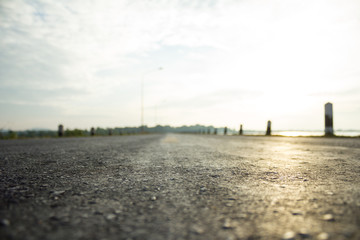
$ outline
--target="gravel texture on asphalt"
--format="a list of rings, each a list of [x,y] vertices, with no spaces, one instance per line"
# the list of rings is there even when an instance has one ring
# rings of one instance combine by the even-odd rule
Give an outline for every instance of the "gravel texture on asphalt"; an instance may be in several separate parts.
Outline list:
[[[40,139],[0,141],[0,239],[6,239],[173,239],[351,239],[360,239],[360,139],[340,138],[299,138],[168,134],[164,135],[149,135],[73,138]]]

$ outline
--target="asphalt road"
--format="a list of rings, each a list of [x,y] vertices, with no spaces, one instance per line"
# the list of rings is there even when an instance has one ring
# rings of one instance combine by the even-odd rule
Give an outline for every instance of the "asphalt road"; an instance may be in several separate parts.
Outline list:
[[[22,140],[0,141],[0,239],[6,239],[226,239],[360,239],[360,139],[338,138],[303,138],[191,135],[152,135]]]

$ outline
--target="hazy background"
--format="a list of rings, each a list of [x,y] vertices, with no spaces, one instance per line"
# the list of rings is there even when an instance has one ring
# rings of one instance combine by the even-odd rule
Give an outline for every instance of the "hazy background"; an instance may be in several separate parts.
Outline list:
[[[0,0],[0,128],[25,129],[41,127],[55,129],[60,122],[70,128],[140,126],[140,84],[143,76],[145,84],[145,124],[152,126],[156,124],[187,125],[196,123],[235,128],[242,122],[245,129],[264,129],[268,120],[272,120],[274,129],[324,129],[324,104],[329,101],[334,104],[334,129],[360,129],[360,1],[301,0],[297,1],[227,0],[151,0],[88,1],[84,0],[46,1]]]

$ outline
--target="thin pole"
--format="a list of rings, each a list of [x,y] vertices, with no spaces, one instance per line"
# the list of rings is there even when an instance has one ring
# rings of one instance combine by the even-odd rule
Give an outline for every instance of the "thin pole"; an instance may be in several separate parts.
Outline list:
[[[157,118],[158,110],[158,105],[156,105],[155,108],[155,126],[159,125],[158,124]]]
[[[142,74],[141,83],[141,131],[143,134],[144,130],[144,82],[145,74],[151,73],[152,72],[159,71],[163,69],[162,67],[157,68],[159,69],[155,69],[148,72],[146,72]]]
[[[144,75],[143,73],[141,80],[141,132],[144,132]]]

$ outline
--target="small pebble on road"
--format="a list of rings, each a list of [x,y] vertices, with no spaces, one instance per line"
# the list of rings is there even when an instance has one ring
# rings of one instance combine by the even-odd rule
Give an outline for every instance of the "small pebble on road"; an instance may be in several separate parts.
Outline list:
[[[323,220],[328,221],[335,221],[335,219],[332,214],[326,214],[323,216]]]
[[[7,219],[1,219],[0,222],[0,226],[6,226],[4,227],[10,226],[10,221]]]
[[[223,224],[223,228],[226,229],[231,229],[233,227],[231,221],[231,219],[227,219],[229,218],[225,219],[224,223]]]
[[[330,236],[329,235],[328,233],[324,232],[321,233],[317,236],[317,240],[328,240]]]
[[[295,239],[295,235],[296,236],[295,232],[291,231],[289,231],[285,233],[282,238],[284,240],[291,240]]]

